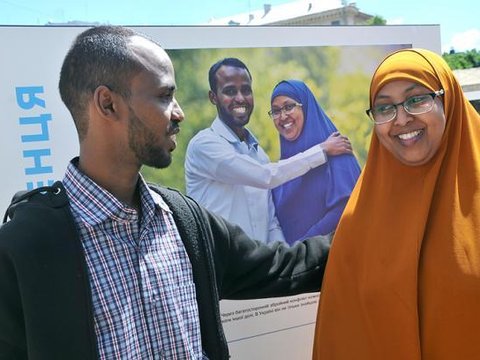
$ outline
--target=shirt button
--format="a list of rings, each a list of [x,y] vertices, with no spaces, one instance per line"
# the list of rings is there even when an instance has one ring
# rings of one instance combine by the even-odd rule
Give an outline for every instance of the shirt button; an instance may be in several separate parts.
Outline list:
[[[160,296],[159,298],[158,292],[157,290],[153,290],[152,293],[151,300],[154,304],[155,303],[160,301]]]

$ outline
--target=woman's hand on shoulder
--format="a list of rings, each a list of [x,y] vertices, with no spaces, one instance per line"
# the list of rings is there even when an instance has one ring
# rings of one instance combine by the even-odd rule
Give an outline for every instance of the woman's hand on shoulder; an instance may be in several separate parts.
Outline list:
[[[345,154],[352,154],[353,151],[350,140],[346,136],[342,135],[338,132],[334,132],[320,145],[324,150],[328,156],[333,156]]]

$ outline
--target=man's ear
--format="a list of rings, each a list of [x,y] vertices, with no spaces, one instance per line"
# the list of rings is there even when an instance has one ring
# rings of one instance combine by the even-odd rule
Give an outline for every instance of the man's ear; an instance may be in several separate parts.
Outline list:
[[[209,90],[208,94],[210,102],[214,105],[217,105],[217,98],[215,93],[211,90]]]
[[[108,87],[104,85],[100,85],[95,89],[94,94],[93,100],[95,109],[101,116],[106,117],[117,116],[117,106],[116,101],[118,100],[118,96],[111,91]]]

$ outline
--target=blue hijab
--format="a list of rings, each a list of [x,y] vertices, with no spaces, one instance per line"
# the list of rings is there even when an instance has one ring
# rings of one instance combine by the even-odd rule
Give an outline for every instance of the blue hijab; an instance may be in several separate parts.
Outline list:
[[[354,186],[360,173],[359,164],[353,155],[346,154],[337,156],[331,156],[326,163],[293,180],[273,189],[273,198],[277,216],[287,242],[291,244],[311,236],[328,234],[335,230],[338,222]],[[288,158],[326,140],[330,134],[338,130],[320,107],[311,91],[304,82],[296,80],[285,80],[277,84],[272,93],[271,101],[278,96],[287,96],[302,104],[302,109],[304,117],[304,126],[300,135],[293,141],[289,141],[280,136],[281,154],[281,159]]]

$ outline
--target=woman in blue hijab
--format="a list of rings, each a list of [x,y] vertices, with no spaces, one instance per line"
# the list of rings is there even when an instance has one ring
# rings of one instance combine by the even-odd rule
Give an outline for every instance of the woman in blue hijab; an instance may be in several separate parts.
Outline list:
[[[304,175],[273,189],[273,198],[276,210],[276,214],[282,228],[286,241],[291,244],[311,236],[328,234],[335,230],[348,199],[360,173],[360,167],[354,156],[350,153],[334,156],[327,152],[328,160],[325,164],[311,170]],[[271,101],[272,109],[270,113],[280,134],[281,159],[288,158],[317,144],[327,143],[328,138],[334,136],[340,136],[336,127],[320,107],[311,91],[304,82],[296,80],[284,80],[277,84],[272,92]]]

